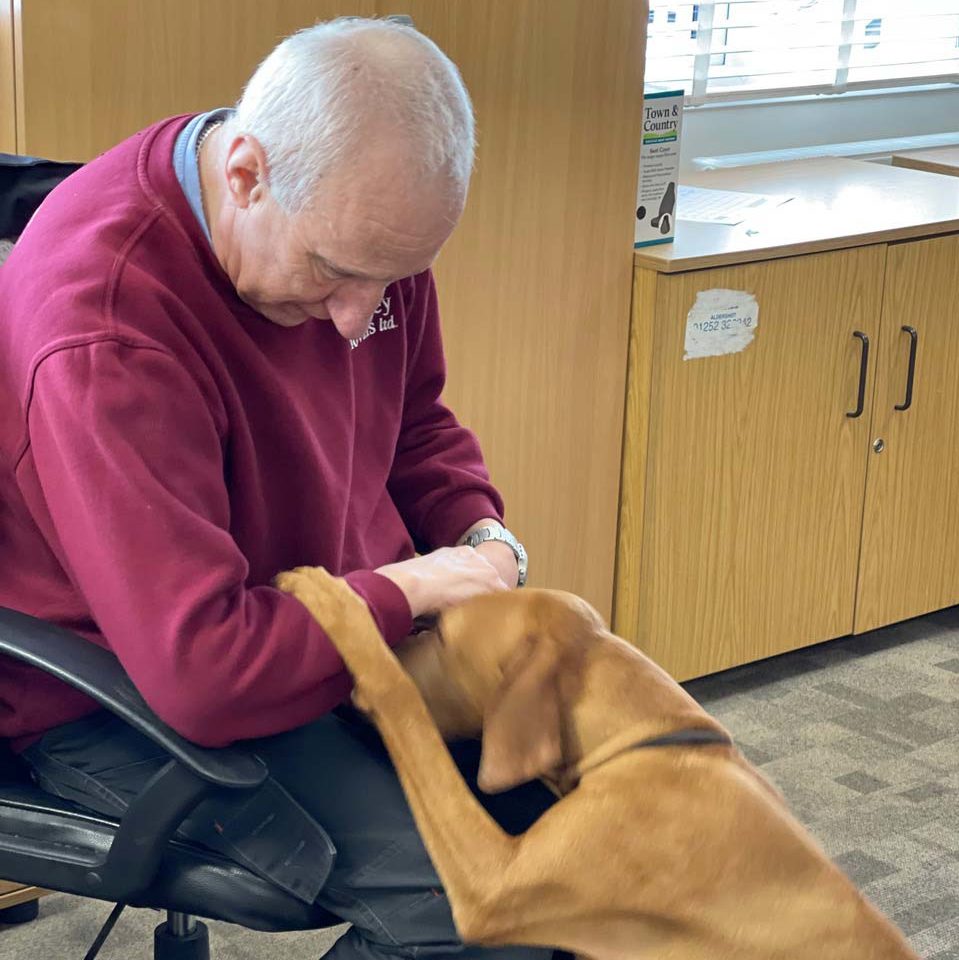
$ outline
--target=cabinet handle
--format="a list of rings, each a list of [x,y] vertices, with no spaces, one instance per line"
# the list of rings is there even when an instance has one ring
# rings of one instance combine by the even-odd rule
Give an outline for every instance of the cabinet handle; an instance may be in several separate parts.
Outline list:
[[[854,411],[845,413],[848,418],[857,418],[862,415],[864,408],[866,386],[869,351],[869,339],[867,335],[860,331],[854,331],[852,336],[860,340],[862,345],[859,386],[858,391],[857,406]]]
[[[903,325],[900,330],[909,334],[911,340],[908,367],[905,399],[902,404],[895,404],[895,409],[899,411],[905,411],[912,405],[916,357],[917,355],[918,335],[916,329],[908,325]]]

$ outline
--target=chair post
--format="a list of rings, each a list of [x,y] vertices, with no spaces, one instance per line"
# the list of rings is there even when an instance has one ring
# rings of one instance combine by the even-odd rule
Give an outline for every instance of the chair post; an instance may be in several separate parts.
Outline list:
[[[172,911],[168,911],[167,918],[167,923],[172,935],[176,937],[187,937],[193,934],[197,926],[197,921],[194,915],[176,912]]]
[[[154,960],[210,960],[209,938],[207,926],[192,915],[168,910],[167,920],[155,929],[154,938]]]

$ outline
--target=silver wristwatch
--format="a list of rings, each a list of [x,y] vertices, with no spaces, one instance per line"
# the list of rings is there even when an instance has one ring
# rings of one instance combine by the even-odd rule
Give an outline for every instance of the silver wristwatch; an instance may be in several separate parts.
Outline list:
[[[522,587],[527,583],[528,559],[526,551],[522,544],[505,528],[499,525],[486,525],[476,529],[467,536],[464,541],[465,545],[476,548],[480,543],[495,541],[503,542],[511,548],[516,558],[519,572],[517,586]]]

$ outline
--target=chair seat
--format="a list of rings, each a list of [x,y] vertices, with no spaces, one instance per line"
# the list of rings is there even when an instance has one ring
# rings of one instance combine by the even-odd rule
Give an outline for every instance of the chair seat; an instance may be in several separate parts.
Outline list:
[[[25,782],[0,782],[0,858],[4,865],[5,879],[95,898],[95,892],[84,882],[85,870],[103,859],[117,830],[117,821],[60,798]],[[274,932],[315,929],[337,925],[343,921],[318,906],[307,904],[217,853],[186,841],[170,841],[156,878],[145,895],[129,905],[176,911],[211,919],[230,922],[261,931]],[[37,854],[44,857],[43,867],[37,866]]]

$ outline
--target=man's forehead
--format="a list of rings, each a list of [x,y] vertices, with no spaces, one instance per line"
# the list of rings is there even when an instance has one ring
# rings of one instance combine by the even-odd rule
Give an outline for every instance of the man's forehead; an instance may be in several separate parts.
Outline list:
[[[409,175],[394,167],[376,174],[364,169],[360,162],[353,174],[342,174],[323,179],[311,203],[303,213],[312,232],[343,234],[368,246],[379,243],[386,248],[398,245],[427,244],[439,234],[449,232],[459,219],[465,197],[462,189],[455,189],[446,177],[418,177]]]

